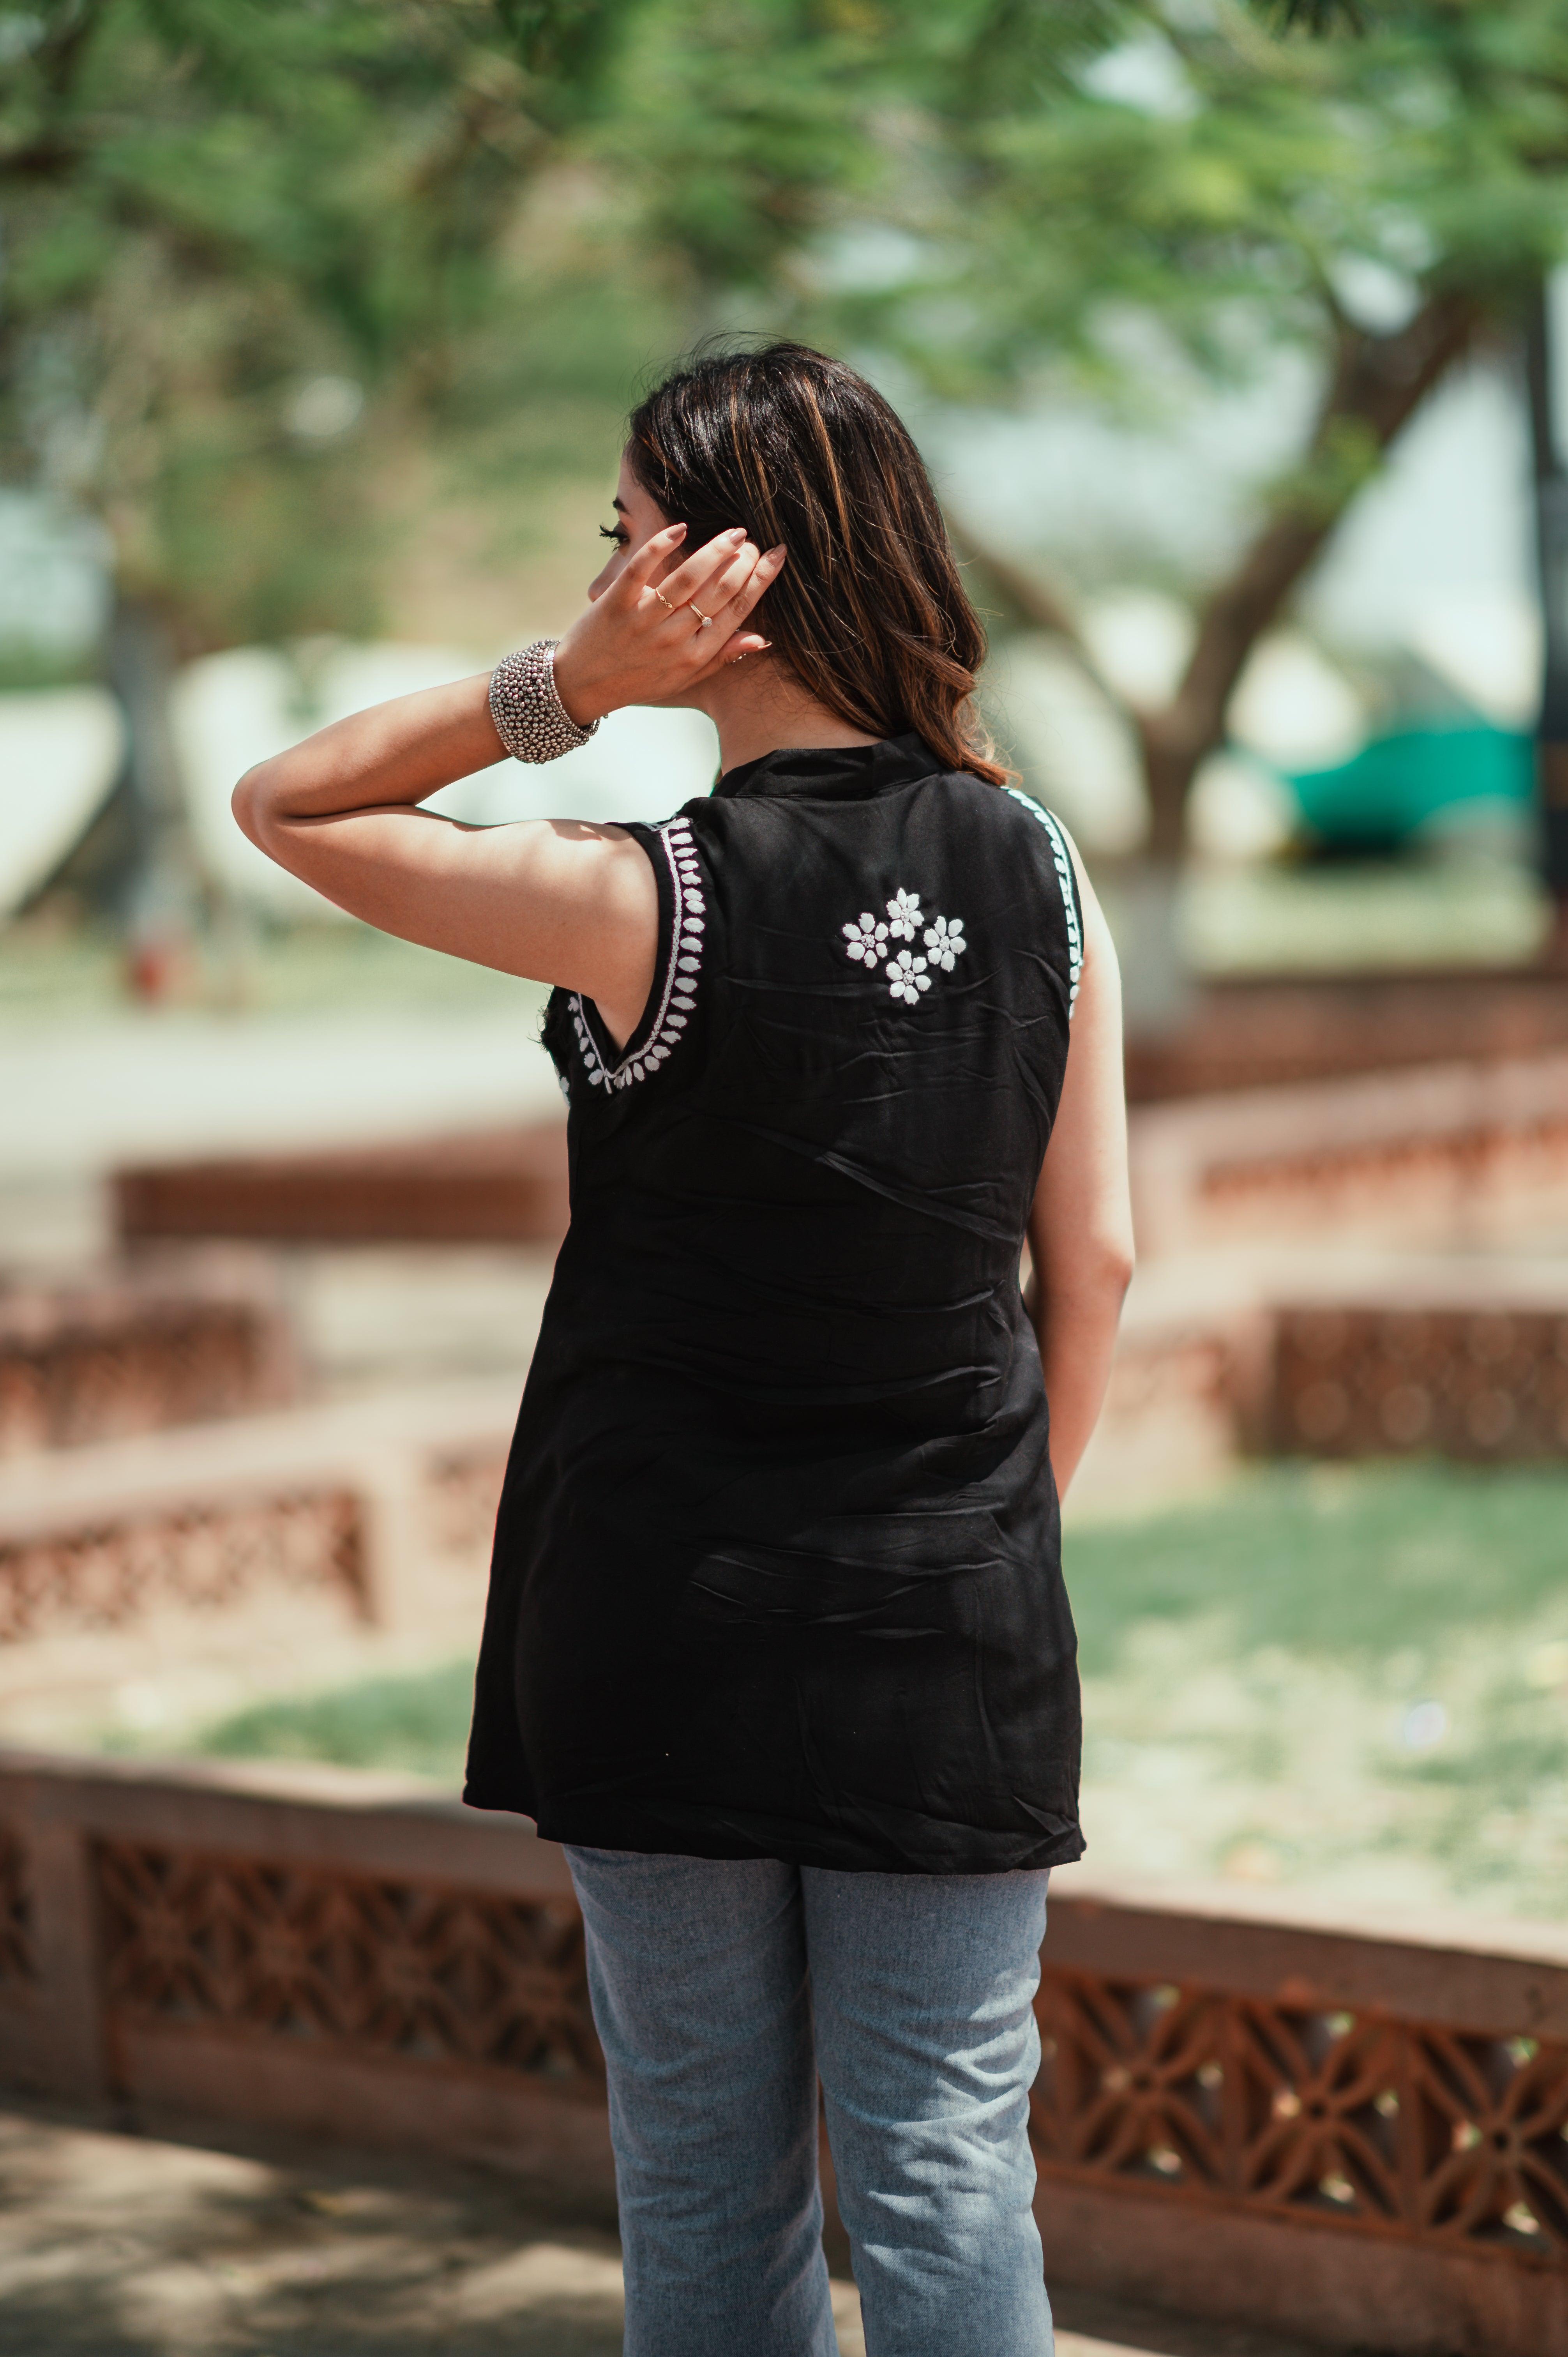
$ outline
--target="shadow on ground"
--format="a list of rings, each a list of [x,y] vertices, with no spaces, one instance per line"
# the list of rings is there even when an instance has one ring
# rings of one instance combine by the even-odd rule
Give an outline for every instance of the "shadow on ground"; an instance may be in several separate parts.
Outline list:
[[[6,2357],[617,2357],[622,2340],[622,2276],[613,2223],[493,2167],[332,2148],[302,2140],[126,2112],[93,2113],[14,2102],[0,2116],[0,2340]],[[1058,2357],[1324,2357],[1307,2345],[1176,2319],[1100,2295],[1058,2290]],[[865,2357],[854,2285],[834,2280],[842,2357]],[[845,2254],[830,2251],[837,2277]]]

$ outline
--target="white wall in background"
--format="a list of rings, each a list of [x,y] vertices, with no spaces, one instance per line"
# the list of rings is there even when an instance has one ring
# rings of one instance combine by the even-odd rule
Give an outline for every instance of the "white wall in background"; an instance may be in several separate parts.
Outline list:
[[[108,537],[92,519],[71,515],[53,500],[23,490],[0,491],[0,641],[23,645],[45,653],[72,655],[93,647],[101,635],[109,606]]]
[[[0,917],[16,909],[77,842],[113,786],[123,755],[123,731],[118,706],[105,690],[85,686],[0,695]]]
[[[1238,746],[1283,769],[1300,770],[1329,767],[1351,758],[1367,739],[1369,719],[1362,697],[1306,637],[1295,630],[1279,630],[1260,640],[1242,673],[1232,699],[1230,716],[1232,737]]]

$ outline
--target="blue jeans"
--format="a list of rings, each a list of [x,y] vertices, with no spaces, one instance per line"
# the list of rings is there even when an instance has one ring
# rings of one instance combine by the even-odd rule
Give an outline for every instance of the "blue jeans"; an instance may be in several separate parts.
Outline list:
[[[1036,2179],[1027,2137],[1027,2096],[1040,2057],[1033,2010],[1048,1875],[1042,1871],[950,1878],[827,1871],[765,1860],[723,1861],[572,1847],[566,1853],[585,1918],[590,1996],[606,2057],[626,2274],[626,2357],[836,2357],[817,2170],[817,2077],[821,2074],[842,2214],[851,2240],[869,2357],[1050,2357],[1053,2335],[1031,2202]]]

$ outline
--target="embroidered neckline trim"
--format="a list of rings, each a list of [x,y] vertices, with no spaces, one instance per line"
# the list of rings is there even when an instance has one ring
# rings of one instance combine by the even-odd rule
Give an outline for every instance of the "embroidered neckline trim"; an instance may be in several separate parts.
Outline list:
[[[658,1009],[645,1043],[612,1066],[605,1060],[587,1021],[581,994],[573,994],[568,1001],[580,1054],[591,1084],[618,1091],[643,1080],[663,1063],[678,1043],[694,1007],[700,974],[706,905],[690,822],[679,817],[656,830],[669,867],[672,888],[672,920],[670,949],[661,983]]]
[[[1069,974],[1069,1016],[1070,1019],[1079,993],[1083,965],[1083,940],[1069,851],[1059,823],[1050,813],[1022,790],[1009,786],[1004,790],[1043,825],[1050,839],[1063,901],[1068,937]]]

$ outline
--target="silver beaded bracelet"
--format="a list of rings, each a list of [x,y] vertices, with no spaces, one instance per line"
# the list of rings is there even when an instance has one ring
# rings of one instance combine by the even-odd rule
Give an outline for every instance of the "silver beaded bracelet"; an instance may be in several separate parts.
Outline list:
[[[489,709],[499,736],[509,752],[520,762],[537,764],[552,761],[586,743],[599,726],[596,720],[585,729],[573,722],[563,705],[554,682],[553,661],[557,640],[545,638],[504,657],[492,673],[489,694]]]

